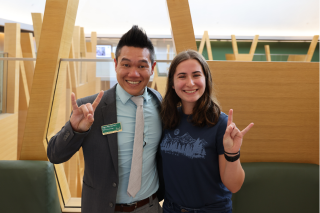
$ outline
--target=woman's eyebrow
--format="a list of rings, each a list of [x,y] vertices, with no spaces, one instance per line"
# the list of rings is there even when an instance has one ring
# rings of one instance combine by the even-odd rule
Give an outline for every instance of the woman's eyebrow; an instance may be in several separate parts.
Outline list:
[[[195,72],[191,72],[194,74],[200,72],[201,74],[201,71],[193,71]]]

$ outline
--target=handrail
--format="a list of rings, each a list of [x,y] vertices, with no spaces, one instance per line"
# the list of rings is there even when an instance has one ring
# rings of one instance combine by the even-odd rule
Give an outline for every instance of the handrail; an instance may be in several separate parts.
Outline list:
[[[0,61],[8,61],[6,60],[10,61],[14,60],[13,61],[15,60],[24,61],[36,61],[36,58],[19,58],[5,57],[0,57]]]

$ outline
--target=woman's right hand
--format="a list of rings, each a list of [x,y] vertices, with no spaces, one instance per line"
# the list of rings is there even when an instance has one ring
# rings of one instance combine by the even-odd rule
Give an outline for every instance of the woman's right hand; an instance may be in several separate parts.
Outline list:
[[[70,121],[72,127],[74,131],[79,132],[85,132],[89,130],[94,121],[94,113],[96,108],[100,102],[102,97],[104,93],[103,91],[100,91],[97,97],[92,104],[90,103],[84,104],[79,107],[78,106],[76,102],[75,94],[73,92],[71,95],[71,101],[73,112],[71,116]]]

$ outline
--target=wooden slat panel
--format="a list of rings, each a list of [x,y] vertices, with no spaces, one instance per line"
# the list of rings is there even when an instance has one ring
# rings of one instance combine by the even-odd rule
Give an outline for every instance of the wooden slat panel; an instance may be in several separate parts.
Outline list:
[[[0,160],[17,160],[17,145],[18,125],[18,113],[12,114],[6,113],[2,113],[4,114],[0,114],[0,137],[1,135],[0,142]]]
[[[38,52],[39,49],[39,44],[41,32],[43,19],[43,14],[41,13],[33,13],[31,14],[32,16],[33,24],[35,40],[36,40],[36,46]]]
[[[176,54],[177,54],[182,51],[189,49],[193,49],[193,50],[197,51],[197,48],[194,33],[191,16],[189,7],[188,0],[167,0],[167,4],[171,26],[172,34],[173,41]]]
[[[223,111],[227,113],[230,108],[234,109],[234,120],[240,130],[246,127],[250,122],[254,122],[255,126],[245,136],[241,150],[241,162],[279,162],[308,163],[319,164],[319,63],[300,63],[278,62],[221,62],[209,61],[208,63],[211,69],[216,91],[217,97],[221,104]]]
[[[78,62],[69,62],[69,68],[71,81],[72,87],[72,92],[74,92],[77,98],[77,88],[78,84],[77,69],[76,67]],[[76,56],[74,52],[74,42],[72,42],[70,49],[69,58],[76,58]]]
[[[59,73],[55,89],[54,98],[52,105],[52,111],[50,117],[50,121],[48,131],[48,135],[50,135],[59,131],[65,123],[66,121],[65,119],[67,118],[66,113],[66,89],[67,85],[66,78],[67,74],[66,70],[68,63],[69,62],[62,61],[60,65]],[[70,102],[70,98],[69,96],[69,100]]]
[[[86,41],[85,37],[84,28],[82,27],[80,27],[80,52],[81,58],[87,58]],[[80,62],[81,64],[81,68],[80,72],[81,72],[80,84],[86,84],[84,83],[88,82],[87,75],[87,63],[85,62]]]
[[[35,58],[35,55],[34,46],[32,33],[21,33],[21,44],[22,54],[23,58]],[[28,85],[29,93],[31,92],[31,88],[32,84],[34,71],[35,65],[35,61],[24,61],[24,64],[26,75]]]
[[[88,82],[95,81],[96,77],[96,62],[86,62],[82,64],[85,64],[87,76]],[[96,58],[96,54],[92,52],[88,53],[87,54],[87,58],[90,59],[94,59]]]
[[[87,49],[86,48],[86,40],[85,36],[84,29],[83,27],[80,27],[80,50],[81,56],[82,58],[86,58]]]
[[[91,54],[92,50],[92,46],[91,42],[86,42],[86,46],[87,52],[90,52]]]
[[[26,74],[25,70],[24,63],[23,61],[19,61],[20,68],[19,87],[19,107],[18,126],[18,144],[17,155],[17,159],[19,159],[20,155],[20,153],[23,137],[26,121],[27,111],[29,104],[30,97]],[[22,57],[22,53],[18,54],[21,55],[18,57]]]
[[[8,61],[7,84],[7,92],[6,97],[7,101],[6,112],[9,113],[18,113],[19,83],[19,61]],[[12,57],[16,58],[20,56],[21,47],[20,44],[20,24],[12,23],[6,23],[4,29],[5,33],[4,48],[4,52],[8,52],[8,57]]]
[[[45,138],[49,120],[49,116],[51,111],[54,88],[56,81],[60,58],[66,58],[69,54],[76,14],[78,4],[78,0],[58,0],[47,0],[46,4],[45,13],[42,26],[41,38],[37,58],[37,65],[35,69],[33,82],[29,105],[26,125],[21,152],[20,159],[27,160],[47,160],[46,151],[47,144],[42,144]],[[65,70],[61,65],[60,70]],[[53,108],[53,110],[59,110],[54,108]]]
[[[92,48],[91,48],[93,53],[97,54],[96,53],[97,38],[97,33],[95,32],[91,32],[91,42]]]
[[[79,26],[75,26],[74,28],[73,35],[72,45],[73,49],[73,58],[78,59],[80,59],[80,28]],[[81,62],[75,62],[75,68],[77,79],[77,85],[80,84],[80,77],[81,79],[80,70]]]

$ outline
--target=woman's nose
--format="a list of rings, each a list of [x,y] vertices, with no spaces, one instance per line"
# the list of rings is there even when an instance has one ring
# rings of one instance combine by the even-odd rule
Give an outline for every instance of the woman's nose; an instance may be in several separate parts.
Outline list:
[[[194,80],[192,78],[188,78],[187,81],[187,86],[193,86],[194,84]]]

